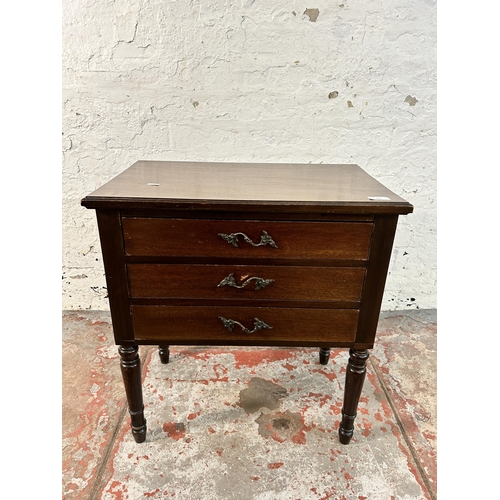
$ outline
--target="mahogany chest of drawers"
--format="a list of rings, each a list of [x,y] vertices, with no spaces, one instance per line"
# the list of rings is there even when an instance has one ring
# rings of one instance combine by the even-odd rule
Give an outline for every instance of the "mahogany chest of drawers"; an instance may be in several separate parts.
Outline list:
[[[398,216],[412,212],[413,206],[387,189],[356,165],[257,164],[138,161],[128,169],[83,199],[82,205],[96,210],[115,340],[121,356],[121,364],[134,438],[139,443],[146,438],[138,344],[159,344],[161,362],[168,363],[169,345],[234,345],[319,347],[320,363],[327,364],[331,347],[350,348],[339,439],[346,445],[352,437],[357,406],[363,385],[369,349],[373,347]]]

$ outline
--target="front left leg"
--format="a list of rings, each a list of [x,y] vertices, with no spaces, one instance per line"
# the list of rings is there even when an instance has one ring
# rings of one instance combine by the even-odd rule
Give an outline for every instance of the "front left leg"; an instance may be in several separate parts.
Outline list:
[[[369,355],[368,350],[364,350],[350,349],[349,354],[350,354],[347,367],[346,378],[344,393],[344,401],[342,411],[342,419],[339,430],[339,439],[342,444],[348,444],[353,436],[354,422],[357,413],[357,409],[366,373],[366,365]]]
[[[144,410],[142,390],[141,368],[137,345],[131,346],[119,346],[119,352],[121,359],[121,368],[128,404],[129,411],[131,418],[131,425],[133,437],[137,443],[141,443],[145,441],[147,428],[144,416]]]

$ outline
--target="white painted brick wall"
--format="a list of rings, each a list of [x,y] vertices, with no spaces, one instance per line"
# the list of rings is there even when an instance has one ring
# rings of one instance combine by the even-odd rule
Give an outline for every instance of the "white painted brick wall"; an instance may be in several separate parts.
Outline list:
[[[63,0],[63,309],[107,309],[105,282],[94,211],[80,207],[80,199],[139,159],[263,162],[356,163],[415,206],[414,214],[401,216],[382,309],[436,308],[436,4],[429,0],[251,1]],[[312,9],[320,10],[315,22]]]

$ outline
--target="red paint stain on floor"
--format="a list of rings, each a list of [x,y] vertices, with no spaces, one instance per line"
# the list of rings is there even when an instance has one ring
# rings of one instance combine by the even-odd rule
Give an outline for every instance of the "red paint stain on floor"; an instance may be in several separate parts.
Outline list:
[[[96,320],[91,322],[91,325],[102,325],[109,326],[110,324],[109,322]],[[79,320],[85,318],[78,318]]]
[[[330,408],[333,414],[336,415],[340,415],[341,413],[341,406],[334,405],[330,405]]]
[[[116,456],[119,448],[124,439],[126,434],[130,433],[130,423],[127,425],[122,425],[121,431],[117,436],[113,447],[111,452],[111,456]],[[127,495],[124,499],[123,495],[123,491],[114,492],[113,489],[120,485],[123,487],[125,492],[127,492],[126,486],[115,480],[111,484],[108,490],[101,489],[101,494],[96,498],[101,498],[104,490],[115,495],[116,500],[124,500],[129,496]],[[106,472],[107,472],[108,482],[114,476],[115,472],[114,467],[114,461],[110,461],[109,466]]]
[[[389,424],[392,430],[392,434],[396,437],[398,444],[399,448],[405,456],[407,460],[407,465],[408,469],[412,474],[424,493],[427,495],[427,498],[431,498],[428,495],[427,489],[420,474],[415,466],[408,450],[401,440],[402,436],[399,427],[395,424],[390,421],[386,422]]]
[[[180,354],[189,356],[189,357],[205,361],[208,360],[214,356],[227,353],[227,349],[210,348],[205,350],[201,351],[197,349],[183,349]]]
[[[177,441],[185,437],[185,428],[184,424],[180,423],[170,422],[165,422],[162,427],[163,431],[166,432],[169,437]]]
[[[152,497],[156,495],[156,493],[160,492],[160,489],[158,488],[156,488],[156,490],[152,492],[145,492],[144,491],[143,496],[148,497]]]
[[[227,375],[228,371],[228,368],[219,363],[220,364],[216,364],[213,366],[213,370],[215,373],[215,378],[211,378],[210,381],[213,382],[229,382],[229,379]],[[221,374],[223,375],[225,376],[221,376]]]
[[[300,429],[292,438],[292,442],[296,444],[300,444],[305,445],[306,443],[306,433],[305,435],[306,430],[304,429]]]
[[[219,374],[219,370],[220,371],[224,374],[227,374],[229,369],[220,363],[218,363],[213,366],[213,370],[216,374],[218,378]]]
[[[289,350],[279,349],[260,349],[253,351],[232,351],[236,364],[236,368],[239,369],[243,367],[254,367],[259,365],[264,362],[272,362],[276,361],[287,360],[294,355]]]
[[[331,372],[326,372],[325,370],[321,369],[315,369],[310,371],[313,373],[319,373],[323,375],[328,378],[328,380],[332,381],[332,382],[337,379],[337,375],[333,371]]]
[[[111,483],[110,487],[105,491],[110,494],[113,495],[116,500],[124,500],[129,497],[128,496],[128,495],[124,497],[124,494],[126,494],[128,490],[125,484],[123,484],[120,482],[115,480]]]
[[[103,491],[106,491],[114,495],[116,500],[125,500],[129,498],[127,494],[124,498],[123,493],[127,493],[127,487],[118,481],[113,481],[108,489],[104,490],[105,486],[101,490],[100,494],[95,498],[101,498]],[[127,424],[122,425],[120,432],[117,436],[110,456],[116,457],[118,453],[118,450],[122,442],[126,439],[125,436],[131,432],[130,427],[130,418]],[[114,462],[112,459],[106,472],[106,476],[111,480],[115,473]],[[149,364],[151,361],[151,350],[145,356],[143,363],[143,371],[149,370]],[[123,490],[112,491],[119,486],[121,486]]]
[[[436,434],[432,432],[429,432],[423,431],[422,434],[427,440],[431,441],[435,441],[436,439]]]
[[[296,444],[298,444],[305,445],[307,440],[306,437],[306,432],[310,431],[312,427],[305,424],[304,417],[303,415],[299,414],[300,416],[299,428],[298,429],[291,438],[291,441]],[[303,411],[307,411],[306,407]]]
[[[271,463],[266,466],[270,469],[277,469],[283,466],[285,464],[282,462],[274,462],[276,463]]]
[[[362,434],[364,437],[368,437],[371,433],[372,429],[372,423],[368,420],[365,418],[363,418],[362,421],[363,430]]]
[[[318,492],[318,489],[314,487],[310,489],[316,496],[322,495],[324,495],[319,498],[319,500],[327,500],[331,498],[333,498],[334,493],[326,491],[322,493]],[[337,500],[342,500],[342,498],[346,499],[344,498],[346,497],[337,497],[336,496]]]
[[[319,400],[319,406],[320,408],[324,406],[325,404],[333,399],[331,395],[328,394],[324,395],[320,393],[317,393],[309,392],[308,396],[309,398],[313,398],[317,400]]]
[[[85,477],[86,484],[74,494],[71,498],[86,498],[87,489],[91,487],[96,477],[97,470],[94,464],[95,459],[103,457],[108,446],[112,430],[109,420],[114,416],[119,415],[107,407],[106,399],[113,401],[118,409],[126,404],[124,395],[118,399],[113,398],[109,390],[110,385],[106,372],[101,370],[105,363],[99,352],[102,346],[98,345],[95,362],[97,366],[95,370],[90,370],[88,379],[87,390],[76,396],[88,401],[80,411],[80,422],[73,426],[72,430],[64,434],[66,438],[75,440],[71,447],[71,455],[63,458],[63,474],[71,470],[74,477]],[[113,447],[112,457],[116,454],[121,438],[130,432],[130,420],[127,418],[127,423],[122,428]],[[109,485],[109,493],[120,500],[126,491],[119,484]],[[105,473],[109,480],[114,476],[113,463],[111,462]],[[141,357],[147,356],[143,361],[144,371],[148,368],[150,357],[147,351]],[[78,460],[73,457],[77,453],[84,456]],[[104,357],[107,361],[110,356]],[[101,492],[107,487],[103,486]],[[103,480],[103,484],[108,484]]]
[[[286,439],[279,436],[275,433],[274,432],[271,434],[271,438],[280,443],[284,443],[286,440]]]

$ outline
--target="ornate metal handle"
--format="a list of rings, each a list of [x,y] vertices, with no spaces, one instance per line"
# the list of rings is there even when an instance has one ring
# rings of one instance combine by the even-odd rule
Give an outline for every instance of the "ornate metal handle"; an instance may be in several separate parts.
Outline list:
[[[217,234],[227,242],[231,244],[235,247],[238,247],[238,236],[242,236],[245,241],[255,247],[262,246],[270,245],[271,247],[278,248],[275,242],[272,238],[267,232],[263,230],[259,243],[254,243],[248,236],[241,232],[233,233],[230,234],[220,233]]]
[[[259,290],[262,288],[264,288],[276,280],[272,279],[265,279],[258,277],[251,277],[247,279],[240,285],[237,284],[232,273],[224,278],[217,286],[219,287],[228,286],[236,288],[241,289],[247,286],[252,280],[256,280],[255,286],[255,290]]]
[[[247,329],[244,325],[237,321],[231,319],[227,319],[219,316],[219,318],[222,322],[224,326],[231,332],[232,332],[235,325],[239,325],[242,329],[244,333],[251,334],[259,330],[266,329],[272,329],[272,327],[257,318],[254,318],[254,326],[253,330]]]

